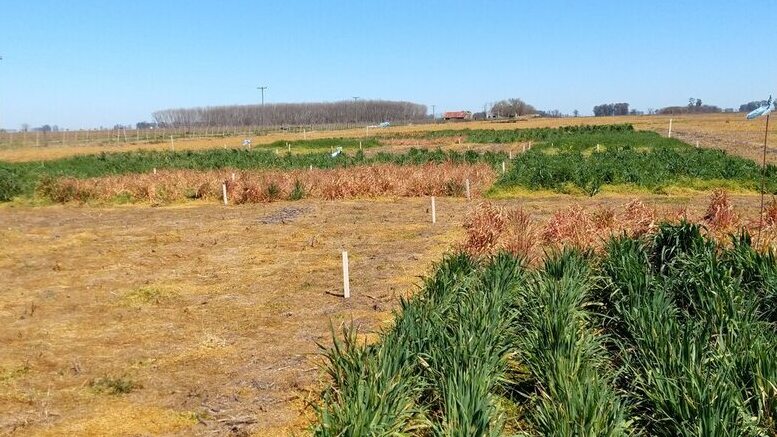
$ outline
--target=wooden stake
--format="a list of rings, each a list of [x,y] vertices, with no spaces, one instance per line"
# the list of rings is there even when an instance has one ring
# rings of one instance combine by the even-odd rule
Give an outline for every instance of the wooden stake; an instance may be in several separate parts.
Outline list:
[[[222,190],[223,200],[225,207],[228,203],[227,194],[227,190],[226,183],[223,183],[222,186]]]
[[[290,143],[287,143],[288,151],[290,154],[291,152],[291,147]]]
[[[672,125],[673,119],[670,118],[668,134],[668,138],[671,138],[672,134]]]
[[[233,173],[235,172],[231,173],[231,176],[232,182],[235,182],[235,173]]]
[[[465,187],[467,201],[471,199],[470,186],[470,180],[468,179],[467,178],[465,182]]]
[[[343,251],[342,254],[343,278],[343,294],[345,299],[350,298],[349,270],[349,266],[348,257],[347,251]]]
[[[174,145],[173,137],[174,136],[170,135],[171,146],[171,150],[173,151],[175,150]]]
[[[153,168],[153,174],[156,175],[157,173],[157,169],[155,168]]]
[[[362,141],[359,141],[359,150],[362,150]]]
[[[526,151],[526,146],[524,143],[522,147],[522,152],[525,153]]]
[[[433,195],[431,198],[431,210],[432,220],[432,224],[435,224],[436,222],[436,207],[435,198]]]
[[[513,159],[513,155],[511,149],[509,152],[508,158],[511,160]]]
[[[502,171],[502,173],[503,175],[506,171],[506,166],[505,161],[502,161],[501,167]]]

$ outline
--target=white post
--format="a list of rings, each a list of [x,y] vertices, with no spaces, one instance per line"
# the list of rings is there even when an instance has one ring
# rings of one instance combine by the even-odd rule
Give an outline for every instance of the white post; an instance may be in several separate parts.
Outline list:
[[[174,145],[173,137],[174,136],[170,135],[171,146],[171,150],[173,151],[175,150]]]
[[[598,144],[596,144],[596,152],[599,152],[600,150],[600,145]]]
[[[223,200],[225,207],[228,203],[227,194],[227,190],[226,183],[223,183],[222,186],[222,190]]]
[[[511,160],[513,159],[513,155],[511,149],[509,152],[508,158]]]
[[[506,171],[506,166],[505,161],[502,161],[501,166],[502,173],[503,175]]]
[[[699,142],[700,141],[696,140],[696,147],[698,150],[699,146]]]
[[[672,124],[673,120],[670,118],[668,134],[668,138],[671,138],[672,132]]]
[[[288,152],[291,153],[291,147],[290,143],[287,143],[288,148]]]
[[[313,169],[312,163],[309,167],[309,171],[312,171]]]
[[[470,180],[468,179],[467,178],[465,182],[465,187],[467,201],[471,199],[470,186]]]
[[[349,272],[349,267],[348,256],[347,251],[343,251],[342,254],[343,278],[343,290],[344,298],[350,298]]]
[[[303,139],[305,139],[305,141],[307,137],[306,136],[306,129],[303,129]]]
[[[359,150],[362,150],[362,141],[359,141]]]
[[[153,168],[153,174],[156,175],[157,173],[157,169],[155,168]]]
[[[431,198],[431,210],[432,220],[432,224],[435,224],[436,222],[436,207],[435,198],[433,195]]]
[[[526,146],[524,143],[522,147],[522,152],[525,153],[526,151]]]
[[[231,176],[232,182],[235,182],[235,173],[233,173],[235,172],[231,173]]]

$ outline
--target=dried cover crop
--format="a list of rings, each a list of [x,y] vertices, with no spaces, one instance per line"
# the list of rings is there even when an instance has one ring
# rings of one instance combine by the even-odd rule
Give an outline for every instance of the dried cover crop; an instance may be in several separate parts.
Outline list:
[[[460,249],[471,255],[490,255],[504,251],[533,260],[539,259],[545,250],[571,246],[576,248],[601,250],[611,236],[624,235],[635,238],[654,233],[658,228],[658,222],[676,223],[682,220],[690,221],[703,225],[706,235],[720,243],[728,243],[732,234],[743,228],[756,236],[759,223],[755,217],[745,220],[737,214],[727,193],[721,189],[712,193],[704,215],[699,217],[689,217],[685,208],[660,211],[647,206],[639,200],[632,200],[617,209],[604,207],[588,210],[577,204],[556,211],[546,223],[531,218],[523,209],[498,206],[487,202],[480,204],[465,220],[466,238]],[[754,242],[761,250],[777,245],[777,200],[772,200],[765,209],[761,241]]]
[[[41,194],[56,202],[115,201],[113,200],[164,202],[180,201],[189,198],[220,200],[222,196],[222,184],[226,182],[229,201],[236,204],[270,202],[278,200],[296,200],[304,198],[338,199],[360,197],[396,196],[405,197],[428,196],[463,196],[465,192],[465,180],[470,179],[472,193],[476,195],[486,190],[496,178],[494,170],[488,164],[464,164],[444,163],[415,166],[403,166],[390,164],[322,170],[318,169],[304,170],[246,172],[235,172],[235,181],[231,181],[230,169],[206,172],[185,170],[163,171],[156,174],[125,175],[86,179],[64,178],[47,182],[38,189]]]

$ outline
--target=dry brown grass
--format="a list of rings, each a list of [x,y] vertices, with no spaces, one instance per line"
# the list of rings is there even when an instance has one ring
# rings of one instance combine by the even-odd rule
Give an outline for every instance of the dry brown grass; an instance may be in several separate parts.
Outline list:
[[[705,212],[696,216],[689,216],[686,207],[650,207],[637,198],[617,207],[602,205],[593,208],[575,204],[561,208],[553,213],[547,221],[537,220],[530,217],[522,207],[499,206],[486,202],[479,205],[465,221],[466,237],[460,248],[476,256],[493,254],[502,250],[525,257],[531,262],[538,260],[545,251],[558,249],[564,246],[600,250],[610,236],[617,235],[641,236],[655,231],[659,222],[676,222],[686,220],[703,224],[707,234],[723,244],[728,243],[730,235],[741,229],[747,229],[754,238],[758,233],[757,220],[741,221],[726,191],[718,190],[710,195]],[[773,220],[766,220],[762,240],[756,242],[761,249],[777,247],[777,223]],[[774,202],[770,207],[770,213],[777,209]]]
[[[146,207],[82,208],[74,207],[4,208],[0,214],[0,274],[4,279],[0,310],[0,434],[37,435],[223,435],[227,434],[284,435],[303,430],[312,414],[307,402],[315,399],[320,379],[316,342],[329,342],[329,324],[354,321],[361,332],[373,332],[388,322],[398,297],[413,291],[413,284],[461,235],[461,220],[468,206],[462,199],[438,199],[438,224],[430,224],[427,199],[402,199],[391,201],[298,201],[224,208],[199,202],[185,207],[151,208]],[[348,249],[351,263],[351,300],[341,298],[340,250]],[[283,219],[290,208],[301,211],[294,219]],[[128,387],[128,393],[113,394],[113,386]]]
[[[460,164],[447,163],[416,166],[380,165],[321,170],[262,171],[234,172],[236,177],[233,183],[230,169],[209,172],[182,170],[161,171],[156,174],[122,175],[88,179],[64,178],[46,183],[40,189],[41,194],[56,202],[112,201],[118,198],[127,198],[133,201],[160,203],[181,201],[190,198],[213,200],[222,200],[222,184],[226,183],[229,201],[237,204],[270,202],[280,200],[295,200],[299,198],[334,199],[379,197],[386,196],[414,197],[425,196],[463,196],[465,192],[465,180],[470,179],[472,194],[478,195],[487,189],[497,177],[494,170],[485,164]]]

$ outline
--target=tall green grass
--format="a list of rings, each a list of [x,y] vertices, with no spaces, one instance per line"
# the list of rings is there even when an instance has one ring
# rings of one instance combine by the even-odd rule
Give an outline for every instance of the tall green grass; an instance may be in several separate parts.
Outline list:
[[[773,253],[757,253],[746,234],[735,235],[730,246],[719,246],[704,237],[697,225],[662,225],[655,235],[638,238],[622,236],[611,239],[600,256],[569,249],[548,255],[542,266],[529,270],[520,260],[504,254],[479,261],[460,254],[446,258],[418,295],[401,303],[394,326],[372,345],[359,345],[352,330],[326,352],[333,385],[324,391],[316,435],[500,435],[515,433],[564,436],[589,435],[725,436],[777,434],[777,340],[774,316],[777,270]]]

